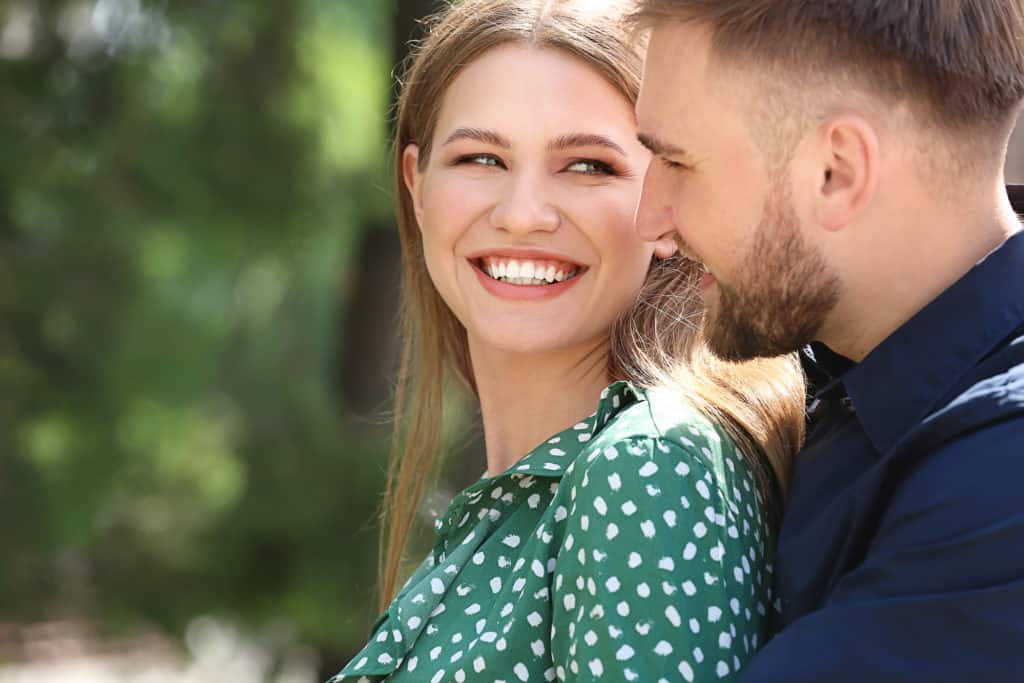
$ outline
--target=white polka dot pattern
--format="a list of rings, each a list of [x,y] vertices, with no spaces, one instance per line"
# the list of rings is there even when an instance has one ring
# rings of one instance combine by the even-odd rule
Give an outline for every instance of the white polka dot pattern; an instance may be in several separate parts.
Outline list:
[[[379,621],[368,645],[331,681],[626,681],[732,681],[764,636],[771,607],[769,541],[759,493],[749,469],[728,438],[697,413],[663,392],[641,391],[623,382],[607,388],[595,414],[545,442],[500,476],[483,479],[456,496],[436,526],[435,547]]]

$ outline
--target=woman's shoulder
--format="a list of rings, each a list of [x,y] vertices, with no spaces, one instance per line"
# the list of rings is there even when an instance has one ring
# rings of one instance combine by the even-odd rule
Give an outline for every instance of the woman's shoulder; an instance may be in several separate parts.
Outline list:
[[[648,449],[652,458],[660,460],[680,458],[695,461],[702,466],[712,470],[723,468],[733,472],[746,469],[745,461],[733,440],[725,429],[711,420],[683,395],[666,388],[641,388],[629,384],[629,389],[637,399],[611,416],[582,454],[584,462],[597,451],[611,449],[638,456],[645,445],[654,447]]]
[[[637,399],[609,417],[608,421],[567,469],[561,485],[563,495],[588,498],[612,494],[629,494],[648,505],[664,505],[674,509],[693,503],[696,511],[712,504],[721,515],[722,508],[738,511],[742,508],[753,512],[761,507],[753,471],[726,431],[712,421],[684,397],[665,389],[647,389],[631,387]]]
[[[665,662],[678,646],[683,628],[691,661],[684,660],[687,678],[715,681],[731,673],[761,637],[771,601],[770,542],[752,479],[727,435],[685,400],[659,391],[638,390],[634,401],[621,407],[567,469],[555,497],[554,525],[546,528],[559,543],[552,583],[553,620],[551,652],[574,660],[596,663],[616,680],[655,680],[668,677]],[[627,665],[637,676],[617,675]],[[632,656],[653,650],[657,657]]]

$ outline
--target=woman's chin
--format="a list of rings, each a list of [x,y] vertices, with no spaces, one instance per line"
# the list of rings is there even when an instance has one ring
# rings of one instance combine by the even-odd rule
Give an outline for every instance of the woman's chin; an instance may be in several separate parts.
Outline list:
[[[522,355],[544,355],[562,352],[585,345],[585,340],[579,337],[580,325],[568,326],[564,321],[560,323],[520,325],[509,327],[492,325],[467,328],[475,352],[491,352]]]

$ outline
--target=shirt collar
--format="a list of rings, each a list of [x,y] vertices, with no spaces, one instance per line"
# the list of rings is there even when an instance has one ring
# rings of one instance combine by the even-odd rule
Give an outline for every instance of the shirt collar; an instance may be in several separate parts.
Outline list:
[[[805,374],[809,396],[816,398],[829,391],[839,383],[839,378],[848,370],[855,365],[853,361],[836,353],[822,343],[815,341],[805,346],[799,353],[799,359]]]
[[[843,374],[842,380],[860,422],[879,454],[885,455],[917,424],[938,407],[965,374],[1024,322],[1024,232],[1018,232],[870,352],[866,358]],[[1015,202],[1014,208],[1020,212],[1023,208]],[[1020,197],[1012,190],[1011,198]]]
[[[534,449],[503,473],[490,478],[484,478],[477,484],[486,486],[500,479],[514,475],[561,477],[565,470],[608,423],[613,416],[628,406],[642,399],[642,393],[628,382],[620,381],[610,385],[603,390],[596,411],[591,416],[553,436]],[[478,486],[474,485],[465,493],[469,493]]]
[[[340,680],[348,676],[388,676],[399,668],[424,629],[429,629],[429,618],[443,610],[446,593],[454,588],[454,578],[476,548],[470,542],[470,537],[483,538],[487,533],[469,524],[465,535],[455,541],[451,555],[433,553],[422,569],[430,575],[431,591],[408,590],[404,588],[374,626],[374,636],[358,655],[331,681]],[[521,484],[532,477],[560,478],[569,464],[586,449],[589,443],[608,424],[612,417],[630,405],[644,399],[644,394],[628,382],[616,382],[603,390],[596,412],[586,419],[555,435],[533,450],[504,472],[493,477],[485,477],[455,496],[447,513],[436,521],[438,534],[447,535],[450,529],[464,526],[478,511],[478,504],[500,496],[517,494],[508,492],[493,495],[510,481],[521,485],[509,487],[513,492],[523,492],[530,488]],[[478,516],[482,523],[487,524],[486,516]]]

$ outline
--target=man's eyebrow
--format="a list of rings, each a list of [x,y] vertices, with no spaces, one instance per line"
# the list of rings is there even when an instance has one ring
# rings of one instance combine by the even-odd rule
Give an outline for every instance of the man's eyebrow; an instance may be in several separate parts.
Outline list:
[[[673,156],[687,158],[689,157],[688,153],[683,149],[670,143],[661,140],[652,135],[647,134],[640,132],[636,135],[641,144],[655,155],[665,157]]]
[[[505,138],[496,132],[490,130],[468,127],[459,127],[444,141],[443,146],[459,140],[473,140],[484,143],[507,149],[511,147],[511,143]]]
[[[552,141],[548,146],[549,151],[554,151],[563,150],[580,147],[589,147],[594,146],[607,148],[615,151],[625,157],[626,153],[622,147],[609,138],[603,135],[591,133],[572,133],[560,136]]]

